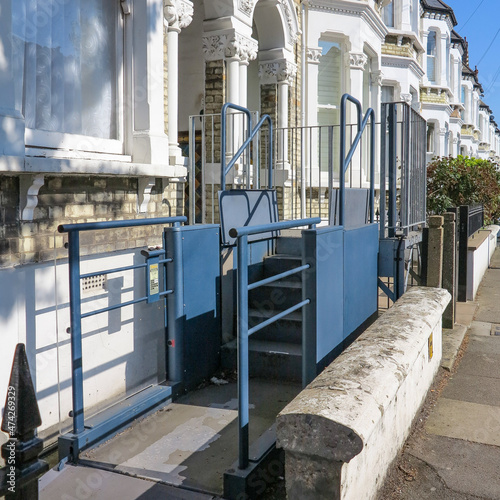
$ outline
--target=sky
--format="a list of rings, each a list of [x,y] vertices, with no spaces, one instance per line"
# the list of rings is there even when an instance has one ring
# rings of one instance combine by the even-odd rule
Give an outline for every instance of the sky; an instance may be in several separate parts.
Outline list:
[[[444,0],[453,10],[458,23],[455,29],[462,37],[466,37],[469,44],[469,66],[473,71],[476,65],[479,71],[478,77],[484,91],[483,101],[489,106],[493,113],[496,123],[500,126],[500,0]]]

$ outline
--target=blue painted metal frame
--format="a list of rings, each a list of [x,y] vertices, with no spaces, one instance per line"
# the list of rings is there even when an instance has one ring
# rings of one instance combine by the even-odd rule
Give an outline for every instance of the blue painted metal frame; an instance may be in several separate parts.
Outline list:
[[[248,291],[291,275],[305,271],[310,265],[306,264],[248,285],[248,263],[249,259],[248,242],[248,236],[261,233],[275,232],[281,230],[306,226],[313,228],[320,222],[321,218],[311,218],[292,221],[287,221],[248,227],[232,228],[229,232],[231,237],[236,238],[237,244],[237,317],[238,357],[238,417],[239,439],[239,469],[246,469],[249,465],[249,354],[248,339],[250,335],[296,310],[300,309],[311,302],[308,298],[252,328],[248,329]]]
[[[80,232],[85,231],[152,225],[168,225],[173,224],[176,228],[187,221],[187,217],[169,217],[165,218],[138,219],[121,221],[110,221],[60,225],[57,230],[61,233],[68,233],[68,253],[70,308],[71,340],[71,346],[73,418],[73,432],[67,437],[71,444],[66,447],[76,462],[80,449],[100,439],[130,420],[137,413],[138,409],[145,410],[168,398],[171,394],[171,387],[158,387],[152,394],[149,390],[143,398],[135,402],[136,408],[127,407],[111,417],[90,428],[85,427],[83,391],[83,360],[81,319],[86,317],[142,301],[147,301],[148,297],[145,297],[88,313],[82,314],[81,307],[80,280],[84,277],[100,274],[109,274],[147,266],[147,264],[142,264],[82,275],[80,271]],[[174,288],[170,290],[165,290],[161,295],[171,295],[175,289],[179,293],[179,289]],[[170,259],[162,259],[162,262],[170,262]],[[180,295],[182,300],[182,294],[176,293],[176,297]]]
[[[225,103],[222,108],[221,115],[221,191],[225,191],[225,180],[226,176],[230,171],[243,153],[250,145],[252,141],[263,125],[267,120],[269,128],[269,137],[273,138],[273,128],[272,121],[269,115],[263,115],[255,127],[252,128],[251,112],[247,108],[231,103]],[[227,109],[233,109],[242,112],[247,116],[248,126],[250,134],[226,167],[226,141],[227,113]],[[271,139],[269,143],[268,166],[268,189],[272,188],[273,184],[273,143]]]
[[[370,222],[374,223],[374,201],[375,179],[375,111],[370,107],[363,118],[361,103],[349,94],[344,94],[341,99],[340,128],[340,171],[339,186],[340,190],[339,197],[339,225],[344,226],[345,218],[345,174],[365,130],[369,120],[371,120],[370,143]],[[347,100],[356,105],[357,113],[357,124],[358,130],[348,153],[346,157],[346,131],[347,123],[346,108]],[[334,223],[330,220],[330,224]]]

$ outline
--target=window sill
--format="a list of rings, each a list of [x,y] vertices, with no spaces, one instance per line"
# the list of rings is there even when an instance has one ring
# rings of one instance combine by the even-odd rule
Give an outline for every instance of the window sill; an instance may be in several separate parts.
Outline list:
[[[152,164],[146,164],[127,162],[114,160],[92,159],[79,159],[30,157],[2,156],[0,159],[0,173],[21,174],[44,174],[75,175],[99,175],[104,176],[111,175],[115,176],[140,177],[175,178],[182,178],[187,176],[187,169],[182,166],[175,166]]]

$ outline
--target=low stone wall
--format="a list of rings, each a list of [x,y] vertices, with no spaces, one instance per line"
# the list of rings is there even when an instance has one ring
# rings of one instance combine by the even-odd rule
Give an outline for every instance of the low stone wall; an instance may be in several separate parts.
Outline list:
[[[467,282],[466,297],[467,301],[472,301],[474,300],[481,281],[489,265],[490,256],[489,249],[489,238],[491,234],[489,230],[479,230],[468,239],[467,252]]]
[[[407,438],[413,420],[423,402],[440,364],[442,353],[442,314],[450,299],[449,293],[443,289],[415,287],[406,293],[310,384],[280,413],[277,419],[277,444],[285,450],[287,495],[290,500],[373,499],[382,484],[388,468]]]

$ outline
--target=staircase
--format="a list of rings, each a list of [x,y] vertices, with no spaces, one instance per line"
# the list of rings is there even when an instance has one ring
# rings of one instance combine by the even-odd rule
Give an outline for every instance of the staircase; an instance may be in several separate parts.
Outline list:
[[[251,335],[249,339],[249,364],[251,377],[255,377],[301,382],[302,336],[302,313],[299,309],[274,323]],[[302,300],[302,284],[301,273],[300,273],[249,291],[249,328],[251,328]],[[301,230],[291,230],[276,239],[276,254],[265,258],[259,274],[254,281],[266,278],[286,271],[302,264]],[[237,349],[237,340],[235,339],[223,346],[222,351],[222,367],[228,369],[236,369]]]

